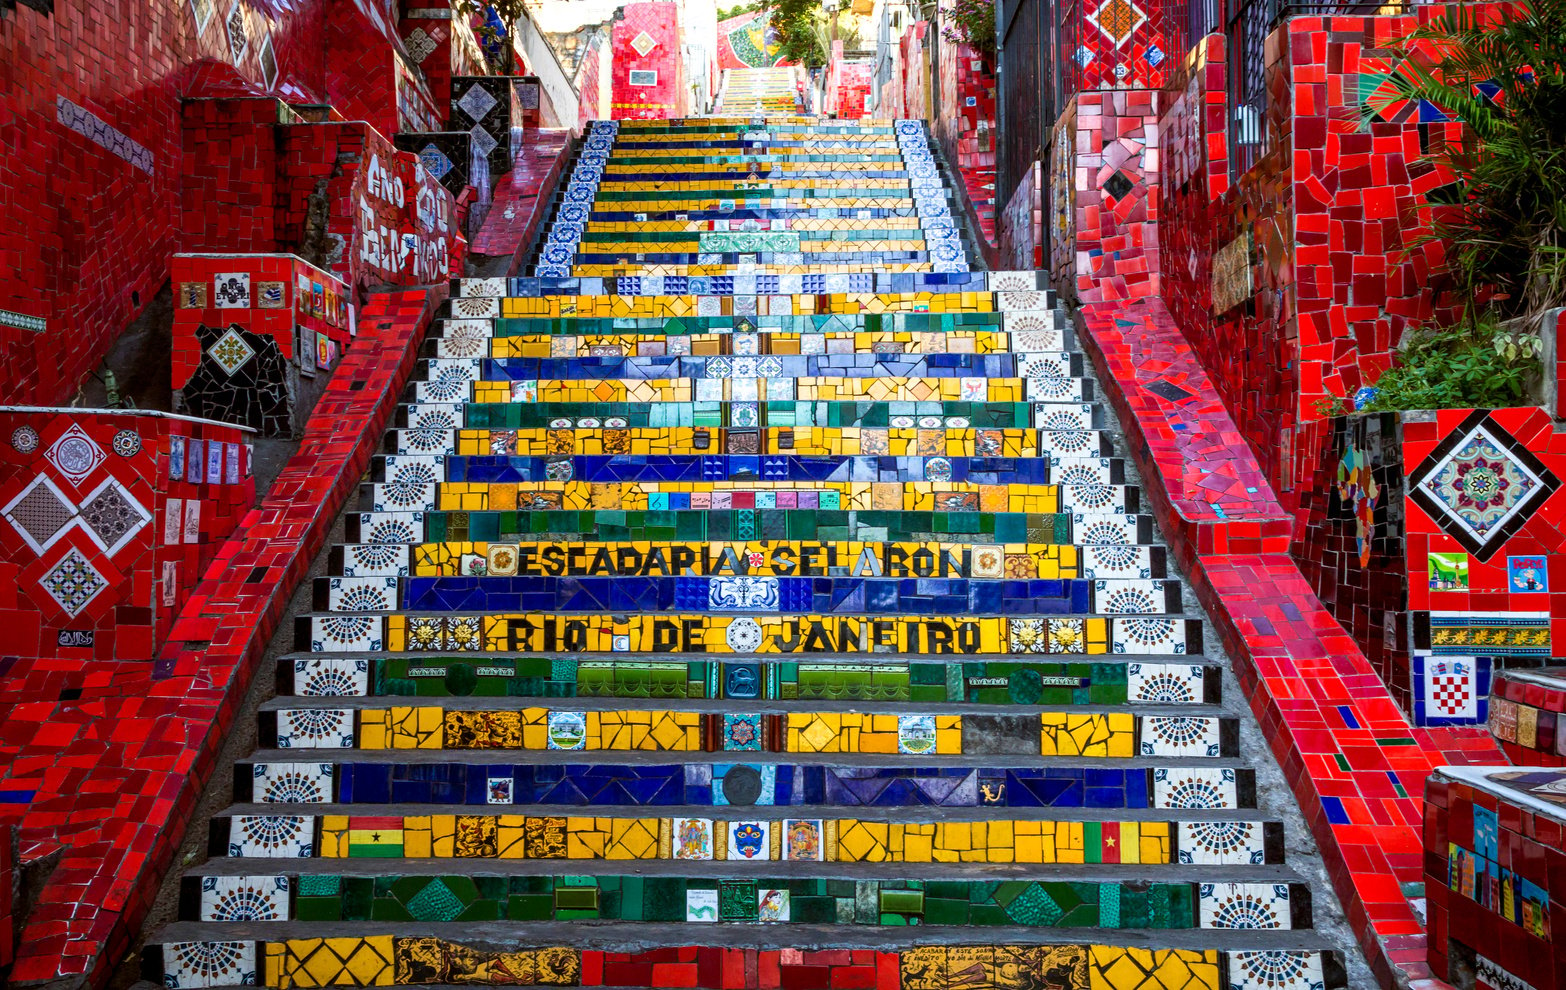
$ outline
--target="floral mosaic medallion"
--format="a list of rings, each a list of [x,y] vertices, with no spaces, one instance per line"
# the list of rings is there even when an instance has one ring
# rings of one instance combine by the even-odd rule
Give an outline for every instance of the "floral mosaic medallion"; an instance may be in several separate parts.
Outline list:
[[[1485,411],[1475,411],[1412,472],[1409,483],[1410,497],[1446,532],[1483,563],[1560,487],[1560,480]]]

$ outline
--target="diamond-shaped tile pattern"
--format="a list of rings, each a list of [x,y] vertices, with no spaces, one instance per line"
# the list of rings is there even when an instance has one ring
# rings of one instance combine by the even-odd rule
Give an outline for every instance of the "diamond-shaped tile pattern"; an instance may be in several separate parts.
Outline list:
[[[77,617],[108,585],[108,581],[82,553],[73,548],[67,551],[63,557],[45,572],[39,582],[46,593],[70,616]]]

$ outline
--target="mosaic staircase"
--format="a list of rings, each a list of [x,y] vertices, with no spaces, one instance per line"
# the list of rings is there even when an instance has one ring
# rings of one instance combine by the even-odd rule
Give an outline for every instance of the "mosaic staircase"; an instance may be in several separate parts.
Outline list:
[[[760,117],[778,117],[795,115],[802,110],[795,69],[791,67],[724,69],[715,106],[716,114],[745,114]]]
[[[1312,929],[1311,890],[1284,861],[1283,824],[1258,811],[1256,773],[1221,705],[1222,666],[1202,656],[1203,620],[1183,613],[1181,590],[1108,436],[1092,384],[1052,295],[1032,272],[970,272],[919,122],[846,125],[790,118],[593,125],[530,274],[514,279],[465,279],[431,339],[345,530],[259,715],[258,750],[235,766],[233,804],[211,822],[210,858],[184,875],[179,919],[148,939],[145,975],[170,987],[473,984],[904,990],[1000,987],[1274,990],[1341,987],[1342,961]],[[741,148],[765,179],[726,171]]]

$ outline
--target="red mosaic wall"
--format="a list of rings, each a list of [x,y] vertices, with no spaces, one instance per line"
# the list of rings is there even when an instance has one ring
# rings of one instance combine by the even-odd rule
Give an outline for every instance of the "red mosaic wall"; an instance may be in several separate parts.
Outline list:
[[[1487,725],[1497,744],[1511,762],[1515,765],[1557,767],[1566,766],[1566,681],[1545,672],[1513,673],[1503,671],[1493,674],[1491,694],[1488,702]]]
[[[1310,471],[1300,478],[1297,490],[1299,524],[1289,550],[1325,607],[1353,637],[1402,711],[1414,714],[1415,699],[1407,618],[1409,572],[1403,523],[1405,512],[1402,430],[1396,415],[1384,414],[1336,418],[1312,424],[1310,449],[1319,454]]]
[[[686,115],[687,95],[685,89],[678,4],[667,0],[645,0],[625,5],[612,28],[612,119],[659,119],[678,118]]]
[[[400,130],[419,131],[437,130],[446,115],[435,101],[423,79],[411,76],[401,58],[406,54],[393,11],[395,5],[379,0],[356,0],[335,3],[322,25],[323,36],[320,43],[329,57],[325,57],[325,83],[327,99],[345,120],[365,121],[383,134],[390,135]]]
[[[256,500],[248,432],[236,427],[166,415],[53,409],[32,411],[0,411],[0,434],[7,446],[0,462],[0,639],[0,654],[85,661],[150,660],[216,549]]]
[[[266,255],[175,255],[171,266],[175,311],[172,336],[171,389],[182,389],[202,357],[194,333],[197,326],[217,327],[235,325],[275,340],[285,359],[297,361],[298,326],[329,341],[334,356],[347,350],[350,342],[347,290],[343,283],[293,255]],[[216,284],[228,281],[221,276],[244,274],[246,301],[220,300]],[[326,364],[326,344],[309,356],[321,371],[335,366],[335,359]]]
[[[1063,16],[1068,21],[1076,19],[1076,48],[1063,53],[1068,71],[1068,93],[1114,88],[1157,89],[1163,85],[1170,58],[1183,49],[1181,22],[1185,15],[1184,5],[1167,0],[1067,0]]]
[[[823,99],[825,113],[844,119],[858,119],[866,116],[865,102],[871,91],[872,73],[873,66],[869,63],[846,61],[837,50],[827,68],[825,87]]]
[[[235,4],[232,16],[206,0],[156,0],[149,2],[61,0],[49,17],[23,6],[0,18],[0,145],[13,152],[0,158],[0,211],[9,219],[11,234],[0,238],[0,365],[6,369],[9,401],[46,404],[68,400],[123,327],[149,302],[167,278],[170,255],[196,246],[182,242],[181,233],[252,243],[226,250],[263,250],[270,218],[220,206],[223,232],[186,226],[209,208],[181,195],[189,157],[182,142],[181,98],[272,95],[297,105],[331,103],[341,116],[371,121],[387,135],[399,128],[399,97],[403,119],[431,114],[434,104],[421,81],[410,75],[398,86],[396,30],[379,0],[326,5],[317,0],[283,4]],[[201,178],[207,189],[221,193],[226,180],[248,189],[267,181],[242,154],[231,154],[227,140],[265,157],[257,119],[212,117],[201,123],[214,129],[213,162],[224,158],[223,173]]]
[[[0,822],[20,825],[33,856],[64,850],[20,938],[12,981],[46,981],[86,974],[90,985],[104,986],[149,908],[258,662],[342,506],[362,475],[416,360],[419,339],[447,290],[444,286],[377,294],[360,317],[361,345],[352,350],[315,410],[302,445],[273,486],[273,491],[221,547],[207,539],[203,552],[216,554],[151,664],[102,659],[91,667],[23,658],[2,668],[12,706],[0,712]],[[0,628],[14,629],[19,617],[9,610],[0,619]],[[101,421],[142,421],[149,417],[118,413]],[[160,450],[149,472],[162,468],[166,450]],[[171,431],[181,420],[162,418]],[[155,459],[148,442],[141,457]]]
[[[1512,990],[1519,980],[1539,989],[1566,985],[1566,847],[1566,807],[1547,789],[1561,785],[1561,771],[1499,771],[1489,778],[1537,796],[1549,812],[1508,791],[1496,791],[1439,773],[1428,779],[1424,807],[1424,881],[1429,924],[1429,961],[1435,977],[1459,982],[1462,972],[1473,973],[1477,990]]]
[[[602,34],[596,34],[578,68],[574,81],[579,97],[577,128],[584,129],[589,121],[609,118],[610,108],[602,105],[601,90],[603,76],[610,72],[610,61],[613,53],[608,47],[608,39]]]
[[[1226,121],[1225,38],[1220,34],[1201,39],[1179,67],[1172,71],[1159,123],[1160,214],[1169,220],[1161,228],[1161,247],[1167,261],[1161,265],[1161,292],[1168,308],[1183,327],[1205,326],[1211,322],[1213,227],[1218,221],[1219,201],[1229,189],[1228,135]]]
[[[883,84],[874,114],[883,119],[921,119],[934,121],[940,108],[930,106],[930,81],[929,22],[920,20],[908,24],[898,42],[898,53],[893,62],[890,78]],[[837,84],[840,88],[839,107],[849,110],[864,105],[842,89],[846,82],[856,86],[857,68],[844,73],[848,63],[839,69]],[[840,116],[851,116],[849,112],[841,112]],[[866,115],[862,112],[852,116]]]
[[[1149,298],[1159,293],[1159,174],[1156,161],[1159,93],[1149,90],[1105,90],[1077,94],[1069,117],[1056,132],[1055,147],[1065,158],[1059,164],[1062,174],[1072,177],[1068,189],[1074,190],[1074,237],[1056,239],[1056,266],[1069,260],[1070,268],[1056,270],[1057,285],[1082,303]]]
[[[17,884],[17,831],[13,826],[0,827],[0,971],[10,965],[15,955],[14,932],[16,921],[13,889]]]
[[[1265,154],[1233,184],[1227,183],[1228,151],[1222,112],[1225,72],[1222,39],[1208,38],[1171,78],[1161,144],[1166,166],[1182,178],[1164,188],[1170,307],[1234,412],[1239,425],[1290,509],[1298,509],[1297,481],[1312,472],[1319,452],[1305,443],[1304,425],[1321,419],[1319,400],[1350,397],[1389,365],[1391,350],[1408,327],[1433,315],[1431,266],[1440,260],[1435,247],[1405,258],[1404,248],[1417,231],[1406,224],[1424,208],[1426,194],[1446,180],[1419,158],[1450,124],[1418,124],[1416,109],[1405,104],[1362,126],[1360,95],[1384,82],[1393,65],[1380,52],[1414,25],[1410,17],[1294,18],[1268,48]]]
[[[953,43],[942,30],[938,33],[941,106],[930,123],[950,163],[957,169],[969,200],[973,205],[983,236],[992,244],[997,243],[995,189],[995,79],[992,66],[969,45]]]
[[[268,89],[292,99],[318,103],[323,97],[318,31],[322,5],[312,1],[272,9],[274,16],[240,4],[240,49],[231,48],[223,17],[212,11],[199,31],[190,4],[179,0],[83,2],[57,2],[50,17],[22,5],[0,18],[0,147],[0,212],[8,218],[7,233],[0,236],[0,309],[26,319],[0,315],[0,365],[6,369],[8,402],[50,403],[68,399],[120,330],[161,287],[174,242],[179,153],[179,96],[217,87],[260,93]]]

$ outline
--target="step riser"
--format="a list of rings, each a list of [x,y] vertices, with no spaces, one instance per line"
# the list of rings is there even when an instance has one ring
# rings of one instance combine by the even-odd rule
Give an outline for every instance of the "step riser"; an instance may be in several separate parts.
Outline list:
[[[1072,766],[983,768],[924,765],[892,767],[873,765],[847,767],[804,763],[704,762],[711,754],[693,754],[682,764],[587,764],[533,757],[526,764],[433,762],[416,764],[335,762],[308,771],[311,788],[273,789],[274,774],[256,775],[253,764],[241,763],[235,768],[235,801],[289,806],[278,814],[313,814],[312,804],[401,805],[486,805],[509,789],[511,804],[593,808],[744,807],[877,809],[885,812],[921,808],[1114,813],[1124,811],[1230,812],[1256,808],[1255,775],[1249,769],[1178,766],[1085,768]]]
[[[1216,667],[1193,663],[1107,662],[915,662],[872,656],[864,663],[721,662],[661,662],[652,667],[644,662],[535,659],[488,661],[387,658],[352,660],[306,656],[279,660],[276,676],[277,692],[284,698],[409,697],[723,699],[748,702],[760,700],[812,700],[853,703],[957,703],[999,705],[1157,704],[1162,705],[1218,704],[1222,679]]]

